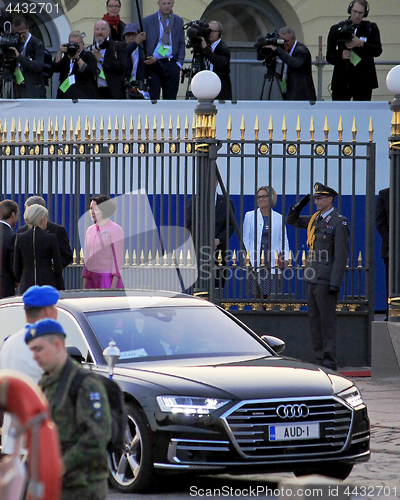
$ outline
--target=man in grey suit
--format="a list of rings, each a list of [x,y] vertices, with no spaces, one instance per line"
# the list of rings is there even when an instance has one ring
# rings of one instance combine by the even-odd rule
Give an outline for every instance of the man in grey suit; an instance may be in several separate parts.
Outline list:
[[[159,100],[161,88],[163,99],[174,100],[177,96],[179,85],[180,73],[185,57],[185,36],[183,28],[183,19],[176,15],[172,12],[174,0],[158,0],[159,11],[143,19],[143,27],[147,37],[147,48],[148,56],[145,61],[149,74],[149,90],[151,100]]]

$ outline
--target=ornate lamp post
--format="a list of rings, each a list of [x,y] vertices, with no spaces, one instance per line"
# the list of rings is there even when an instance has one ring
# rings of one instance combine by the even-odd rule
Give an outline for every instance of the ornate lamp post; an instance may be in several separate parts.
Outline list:
[[[394,98],[390,104],[390,108],[393,112],[391,136],[389,138],[390,175],[389,218],[389,321],[400,322],[400,66],[396,66],[390,70],[387,76],[386,81],[387,88],[394,94]]]
[[[214,300],[215,285],[214,276],[215,228],[215,200],[216,178],[216,161],[219,144],[215,137],[216,133],[215,118],[217,109],[213,101],[220,91],[221,85],[219,77],[211,71],[205,70],[194,75],[191,84],[191,91],[199,101],[194,111],[196,115],[196,186],[192,187],[195,195],[193,200],[192,235],[195,243],[198,272],[198,279],[195,288],[196,292],[207,293],[210,300]]]

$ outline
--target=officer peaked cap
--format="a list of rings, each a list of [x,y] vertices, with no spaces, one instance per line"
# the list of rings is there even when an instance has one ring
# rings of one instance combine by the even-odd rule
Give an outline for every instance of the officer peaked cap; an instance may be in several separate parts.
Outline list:
[[[25,341],[27,344],[32,340],[41,336],[52,334],[57,334],[62,335],[66,338],[66,334],[63,329],[62,325],[58,322],[50,318],[46,318],[36,322],[29,327],[25,335]]]
[[[47,285],[42,286],[34,285],[27,289],[22,298],[24,305],[28,307],[35,307],[39,308],[51,306],[57,303],[59,299],[59,294],[58,290],[51,286]]]
[[[339,194],[333,189],[319,182],[316,182],[314,186],[314,196],[318,196],[322,195],[335,197]]]

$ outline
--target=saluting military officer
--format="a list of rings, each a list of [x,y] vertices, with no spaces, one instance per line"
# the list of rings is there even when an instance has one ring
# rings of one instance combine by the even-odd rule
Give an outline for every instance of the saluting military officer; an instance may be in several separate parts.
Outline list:
[[[296,227],[307,229],[307,245],[309,249],[303,277],[307,284],[307,297],[310,329],[315,356],[318,364],[334,370],[337,370],[336,353],[337,319],[336,314],[336,307],[338,296],[348,260],[350,231],[348,220],[337,212],[333,205],[334,199],[338,194],[335,190],[321,183],[317,182],[314,187],[314,201],[318,211],[311,216],[301,216],[300,212],[310,202],[311,194],[307,195],[289,209],[286,219],[287,223]]]
[[[69,357],[65,345],[65,333],[60,323],[52,319],[42,319],[32,325],[27,331],[25,341],[33,353],[34,359],[45,372],[39,383],[50,405],[53,420],[57,426],[62,450],[63,472],[63,481],[62,500],[105,500],[107,495],[107,486],[108,468],[106,452],[107,445],[111,437],[111,415],[106,391],[100,381],[89,375],[82,380],[75,398],[70,395],[70,387],[75,374],[83,368]]]

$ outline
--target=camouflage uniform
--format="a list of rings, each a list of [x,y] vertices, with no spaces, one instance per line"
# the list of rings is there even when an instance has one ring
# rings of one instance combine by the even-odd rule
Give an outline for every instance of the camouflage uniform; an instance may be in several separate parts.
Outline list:
[[[80,386],[76,400],[76,407],[69,393],[72,380],[77,371],[83,368],[69,357],[61,372],[43,375],[39,383],[49,402],[52,413],[52,417],[57,426],[62,450],[62,460],[66,470],[63,480],[63,487],[62,500],[105,500],[107,492],[108,462],[107,464],[106,448],[111,436],[111,416],[106,391],[102,384],[92,376],[85,377]],[[62,374],[66,368],[70,370],[60,402],[55,408],[54,404]]]

